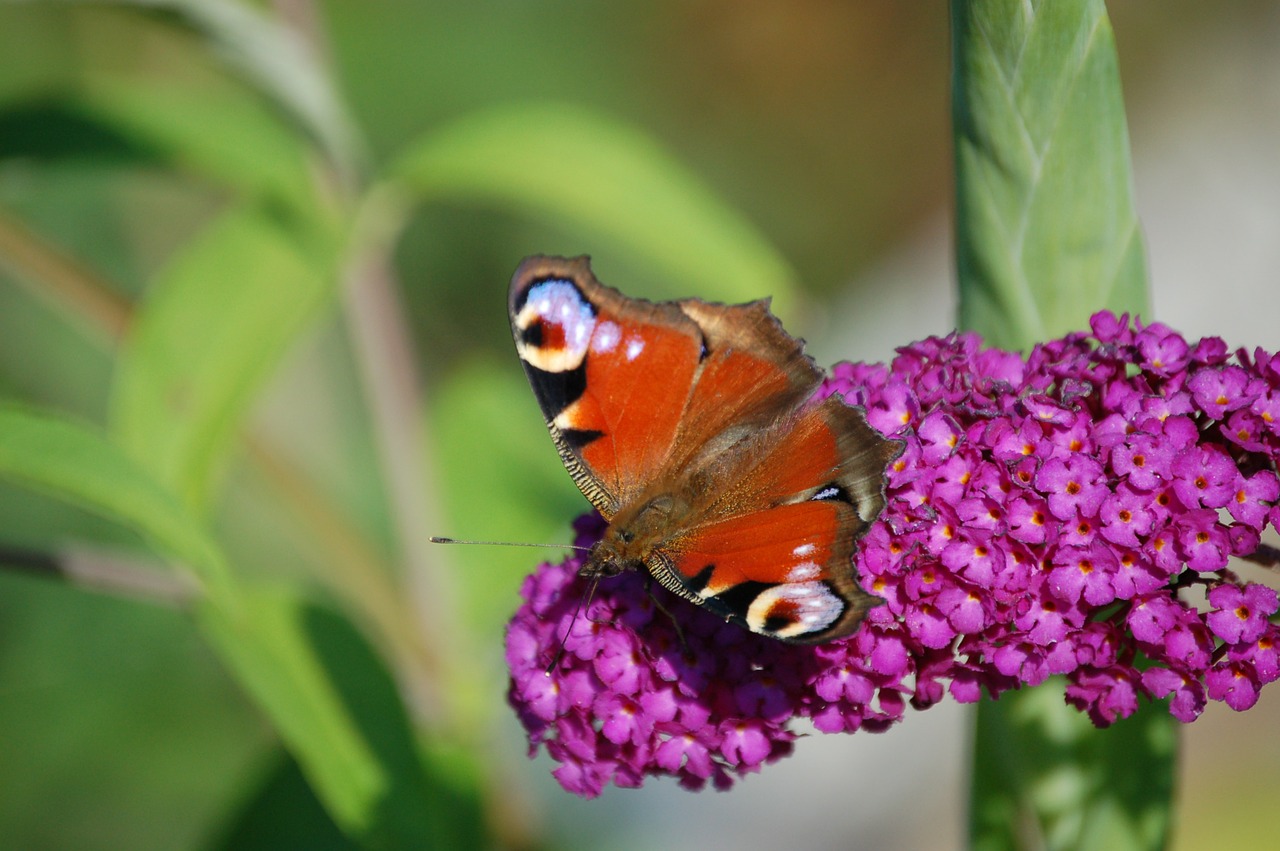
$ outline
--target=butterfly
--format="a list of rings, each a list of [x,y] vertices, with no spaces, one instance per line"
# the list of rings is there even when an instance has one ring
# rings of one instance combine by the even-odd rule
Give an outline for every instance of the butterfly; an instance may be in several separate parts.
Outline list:
[[[590,550],[579,574],[590,580],[644,568],[669,591],[751,631],[787,642],[817,644],[851,634],[878,599],[859,587],[852,563],[856,542],[883,509],[886,466],[902,451],[901,443],[883,438],[867,424],[864,413],[836,396],[814,398],[824,374],[770,312],[768,299],[730,306],[693,299],[658,303],[626,296],[596,280],[588,258],[527,257],[514,274],[509,291],[509,312],[516,348],[564,466],[583,494],[610,524]]]

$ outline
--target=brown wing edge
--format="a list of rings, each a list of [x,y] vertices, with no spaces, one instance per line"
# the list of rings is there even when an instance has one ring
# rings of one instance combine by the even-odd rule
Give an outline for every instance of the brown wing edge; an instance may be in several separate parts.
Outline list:
[[[906,450],[904,441],[886,438],[868,424],[863,408],[850,405],[838,396],[831,396],[820,402],[820,408],[837,437],[837,449],[842,462],[834,480],[846,491],[859,517],[867,527],[874,522],[884,508],[888,466]],[[865,527],[856,533],[855,538],[865,532]]]
[[[821,408],[837,435],[837,445],[843,462],[835,480],[847,495],[850,508],[848,528],[842,537],[847,551],[834,557],[832,562],[846,568],[832,571],[830,583],[847,605],[839,619],[825,630],[793,640],[793,643],[820,644],[847,636],[854,632],[870,609],[882,604],[884,600],[864,590],[859,582],[854,563],[858,543],[882,512],[886,503],[887,467],[905,451],[905,442],[885,438],[867,423],[864,410],[848,404],[835,395],[820,402]]]
[[[695,299],[684,299],[676,303],[680,310],[693,320],[701,330],[710,348],[747,350],[757,355],[765,354],[788,375],[797,401],[808,396],[824,377],[823,371],[805,351],[805,341],[788,333],[770,308],[771,298],[766,298],[740,304],[726,304]]]

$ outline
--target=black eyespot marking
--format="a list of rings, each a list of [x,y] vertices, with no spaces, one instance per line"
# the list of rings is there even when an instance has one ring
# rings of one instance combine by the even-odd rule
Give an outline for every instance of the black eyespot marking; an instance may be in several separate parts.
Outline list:
[[[561,436],[571,449],[580,450],[605,434],[601,431],[590,429],[576,429],[571,428],[560,431]]]
[[[543,325],[542,321],[537,321],[525,328],[519,330],[521,341],[524,345],[539,349],[543,344],[544,340]]]
[[[715,569],[715,564],[711,563],[702,568],[695,576],[685,578],[686,585],[696,594],[701,594],[707,586]]]
[[[786,628],[793,626],[799,622],[797,618],[792,614],[776,614],[772,612],[764,621],[762,625],[762,631],[769,632],[778,632]]]
[[[625,529],[618,529],[617,536],[620,541],[625,544],[634,541],[636,535],[631,530]]]
[[[527,361],[524,364],[531,385],[545,417],[549,421],[582,396],[587,384],[585,357],[583,362],[575,369],[558,372],[553,372],[540,369]]]
[[[527,302],[530,289],[532,288],[533,284],[528,284],[513,293],[512,300],[509,308],[513,317],[518,315]]]
[[[840,501],[853,504],[853,500],[848,492],[844,487],[837,483],[830,483],[821,487],[811,498],[812,501]]]
[[[733,586],[716,595],[715,599],[725,604],[731,611],[740,616],[744,615],[759,594],[775,586],[774,584],[754,581],[746,581]]]

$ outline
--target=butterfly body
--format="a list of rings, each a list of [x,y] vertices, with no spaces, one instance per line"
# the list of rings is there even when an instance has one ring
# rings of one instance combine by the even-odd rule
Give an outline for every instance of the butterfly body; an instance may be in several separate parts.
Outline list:
[[[644,568],[669,590],[751,630],[786,642],[817,643],[850,634],[876,599],[858,587],[852,563],[855,542],[883,508],[884,467],[901,449],[869,428],[861,412],[835,397],[813,398],[823,374],[803,352],[803,344],[787,335],[763,301],[738,306],[697,301],[653,302],[627,297],[595,280],[586,259],[531,257],[521,264],[512,281],[509,304],[514,340],[555,444],[572,479],[611,525],[588,555],[582,574],[591,578]]]

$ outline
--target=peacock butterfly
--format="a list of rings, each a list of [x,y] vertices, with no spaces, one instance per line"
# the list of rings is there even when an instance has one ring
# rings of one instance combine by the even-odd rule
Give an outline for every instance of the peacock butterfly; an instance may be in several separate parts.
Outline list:
[[[850,634],[877,599],[859,588],[852,561],[855,543],[883,509],[885,468],[901,451],[901,443],[884,439],[868,425],[862,411],[833,396],[820,400],[813,396],[824,374],[770,312],[768,300],[729,306],[692,299],[661,303],[628,297],[596,280],[586,256],[574,259],[534,256],[523,261],[512,278],[508,306],[516,347],[563,463],[577,486],[610,524],[600,541],[592,547],[580,574],[593,579],[644,567],[668,590],[756,633],[789,642],[815,644]]]

